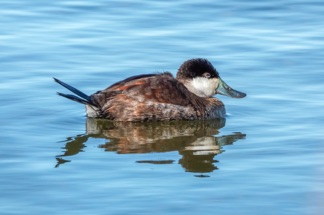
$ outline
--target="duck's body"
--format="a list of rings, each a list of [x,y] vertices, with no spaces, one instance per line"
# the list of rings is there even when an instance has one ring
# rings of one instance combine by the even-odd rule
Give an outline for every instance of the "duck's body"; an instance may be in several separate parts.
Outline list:
[[[96,106],[95,111],[90,115],[121,121],[136,121],[167,120],[184,119],[188,120],[197,119],[221,117],[224,117],[225,111],[223,103],[215,98],[202,98],[190,92],[181,82],[176,79],[169,73],[163,73],[154,75],[138,76],[132,77],[116,84],[102,91],[96,93],[91,96],[91,100]],[[93,108],[91,105],[87,105],[88,115]]]
[[[103,90],[88,96],[76,89],[56,79],[54,80],[79,96],[69,95],[58,93],[60,95],[86,105],[87,117],[95,117],[104,118],[117,121],[136,121],[187,120],[202,119],[223,118],[225,115],[225,108],[223,103],[216,98],[211,97],[217,93],[229,95],[233,97],[244,97],[245,94],[234,90],[227,86],[219,77],[218,73],[210,63],[204,59],[194,59],[185,62],[179,69],[176,79],[168,72],[157,74],[153,74],[134,76],[118,82]],[[230,92],[221,92],[217,90],[228,91]]]

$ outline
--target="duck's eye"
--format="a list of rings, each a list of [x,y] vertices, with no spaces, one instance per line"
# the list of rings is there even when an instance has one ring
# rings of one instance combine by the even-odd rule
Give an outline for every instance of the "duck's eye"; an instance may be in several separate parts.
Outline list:
[[[207,72],[203,74],[203,77],[208,78],[212,77],[211,76],[211,74]]]

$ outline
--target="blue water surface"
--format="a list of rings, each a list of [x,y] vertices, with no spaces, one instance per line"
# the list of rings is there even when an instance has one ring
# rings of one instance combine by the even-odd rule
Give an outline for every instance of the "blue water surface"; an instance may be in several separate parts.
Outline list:
[[[0,121],[0,214],[8,215],[29,214],[192,214],[256,214],[319,215],[324,213],[323,151],[324,99],[324,2],[315,0],[259,1],[214,1],[210,0],[196,1],[105,1],[66,0],[50,1],[36,0],[30,1],[2,0],[0,10],[0,75]],[[207,122],[178,122],[157,124],[122,125],[86,119],[83,106],[57,96],[55,91],[65,91],[54,83],[52,77],[57,77],[89,94],[101,90],[119,80],[135,74],[169,71],[175,75],[180,64],[185,60],[197,57],[207,58],[214,64],[223,79],[234,88],[247,93],[247,97],[239,100],[219,96],[226,106],[228,114],[226,120]]]

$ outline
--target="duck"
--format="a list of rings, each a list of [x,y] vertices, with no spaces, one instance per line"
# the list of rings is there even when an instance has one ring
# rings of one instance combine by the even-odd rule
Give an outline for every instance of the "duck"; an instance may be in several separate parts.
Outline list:
[[[226,114],[224,103],[219,99],[213,96],[218,94],[235,98],[242,98],[246,96],[245,93],[235,90],[225,83],[220,77],[218,72],[209,60],[202,58],[196,58],[188,60],[181,64],[175,77],[169,72],[146,74],[132,76],[113,84],[105,89],[98,91],[91,95],[86,94],[74,87],[54,77],[55,82],[61,85],[74,94],[66,94],[58,92],[58,95],[85,105],[87,117],[96,118],[102,118],[115,121],[128,122],[162,121],[179,120],[204,120],[220,118],[225,118]]]

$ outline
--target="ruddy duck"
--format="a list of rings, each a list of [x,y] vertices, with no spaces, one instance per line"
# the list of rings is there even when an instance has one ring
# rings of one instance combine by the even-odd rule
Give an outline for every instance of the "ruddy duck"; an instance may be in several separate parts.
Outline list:
[[[75,88],[55,78],[55,81],[75,94],[76,95],[57,93],[61,96],[86,105],[86,111],[88,117],[104,118],[117,121],[154,121],[177,120],[191,120],[202,119],[225,118],[225,109],[224,104],[218,99],[211,96],[218,94],[229,96],[235,98],[244,98],[246,94],[235,90],[228,86],[220,77],[217,71],[209,61],[205,59],[199,58],[186,61],[180,67],[175,78],[168,72],[157,74],[148,74],[133,76],[116,83],[101,91],[99,91],[89,96]]]

